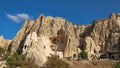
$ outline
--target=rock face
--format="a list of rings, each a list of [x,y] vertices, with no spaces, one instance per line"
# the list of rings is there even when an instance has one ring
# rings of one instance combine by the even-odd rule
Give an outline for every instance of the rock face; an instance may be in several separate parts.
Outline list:
[[[11,42],[11,40],[5,40],[3,36],[0,36],[0,47],[1,47],[7,50],[8,47]]]
[[[61,58],[66,57],[70,57],[74,58],[74,56],[77,56],[79,52],[84,51],[88,52],[88,59],[92,59],[93,58],[92,56],[100,57],[100,55],[105,53],[108,52],[114,52],[118,51],[115,46],[117,45],[119,37],[120,37],[120,14],[116,14],[114,13],[108,18],[102,19],[93,21],[93,24],[91,25],[75,25],[68,21],[62,18],[58,17],[54,18],[50,16],[45,16],[42,14],[37,18],[39,19],[33,20],[25,21],[25,23],[17,34],[12,41],[8,48],[9,52],[10,50],[12,54],[13,53],[17,51],[18,53],[27,54],[27,57],[30,58],[35,58],[36,64],[40,65],[41,66],[45,63],[47,59],[46,57],[51,55],[49,54],[58,54]]]
[[[27,37],[23,48],[23,53],[22,51],[23,54],[27,53],[27,58],[33,59],[37,65],[42,66],[47,60],[46,56],[47,57],[51,55],[49,54],[53,54],[55,53],[51,50],[50,45],[52,44],[48,38],[49,37],[44,36],[40,36],[40,38],[38,38],[36,33],[34,32],[30,33]]]
[[[120,18],[119,14],[112,14],[109,18],[97,20],[96,19],[90,27],[88,27],[88,28],[83,35],[79,36],[82,37],[82,42],[84,42],[84,44],[80,46],[85,48],[83,49],[86,50],[88,52],[89,56],[88,55],[89,59],[90,59],[93,54],[94,56],[94,54],[98,56],[100,56],[101,52],[103,55],[103,53],[110,52],[117,52],[118,50],[116,47],[118,43],[118,40],[120,36]]]
[[[6,61],[0,61],[0,68],[7,68]]]
[[[6,50],[7,50],[9,45],[11,42],[11,40],[7,40],[3,38],[5,37],[1,36],[0,37],[0,47],[1,47]],[[0,55],[0,68],[6,68],[7,67],[6,62],[6,61],[1,59],[3,59]],[[0,49],[0,51],[1,51],[1,50]]]

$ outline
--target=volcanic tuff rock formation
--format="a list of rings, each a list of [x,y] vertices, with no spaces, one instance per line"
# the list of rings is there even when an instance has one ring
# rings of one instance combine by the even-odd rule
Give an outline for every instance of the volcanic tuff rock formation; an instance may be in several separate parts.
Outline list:
[[[45,63],[47,59],[46,57],[51,55],[49,54],[58,54],[61,58],[66,57],[70,57],[74,58],[75,54],[77,56],[79,52],[84,51],[88,52],[88,59],[92,59],[93,54],[94,55],[98,57],[102,54],[108,52],[108,51],[113,52],[117,51],[115,47],[117,45],[118,41],[117,41],[120,36],[120,14],[114,14],[114,13],[108,18],[102,19],[93,21],[93,24],[91,25],[75,25],[68,21],[62,18],[58,17],[54,18],[50,16],[45,16],[42,14],[37,18],[39,19],[26,21],[22,27],[15,37],[14,38],[8,48],[9,52],[10,50],[12,54],[13,53],[17,51],[18,53],[27,54],[27,58],[31,58],[35,59],[37,65],[41,66]]]
[[[9,45],[11,42],[11,40],[5,40],[3,36],[0,36],[0,47],[5,48],[3,49],[7,50]],[[2,58],[0,55],[0,68],[4,68],[7,67],[6,62],[6,61],[1,60]]]
[[[0,36],[0,47],[1,47],[7,50],[8,47],[12,40],[5,40],[3,36]]]

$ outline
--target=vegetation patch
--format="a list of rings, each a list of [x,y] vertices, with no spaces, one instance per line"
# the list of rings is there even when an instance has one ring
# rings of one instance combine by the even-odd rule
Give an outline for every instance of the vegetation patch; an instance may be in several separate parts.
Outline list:
[[[4,48],[0,47],[0,56],[3,56],[1,55],[5,53],[5,52]]]
[[[120,60],[119,62],[115,62],[117,63],[113,65],[113,68],[120,68]]]
[[[37,66],[36,64],[35,66],[34,59],[27,59],[26,61],[26,55],[22,55],[22,54],[15,53],[15,54],[8,56],[6,60],[7,64],[9,68],[14,68],[18,67],[25,68],[39,68],[38,64]]]
[[[88,59],[88,53],[84,51],[83,51],[78,54],[78,58],[84,59]]]
[[[46,63],[46,67],[51,68],[69,68],[69,64],[68,64],[60,59],[59,60],[59,56],[55,55],[51,55],[51,57],[48,57],[48,59]]]

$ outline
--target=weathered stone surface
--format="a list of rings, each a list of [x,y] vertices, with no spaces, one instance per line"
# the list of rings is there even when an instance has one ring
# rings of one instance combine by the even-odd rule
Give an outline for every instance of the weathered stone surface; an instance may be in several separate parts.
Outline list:
[[[86,37],[85,40],[85,46],[86,46],[85,50],[88,54],[88,59],[94,59],[92,58],[94,54],[95,56],[98,55],[99,57],[99,51],[101,50],[100,47],[101,46],[97,46],[94,41],[91,37]]]
[[[47,57],[51,55],[49,54],[56,54],[61,58],[63,58],[63,52],[60,52],[56,50],[57,51],[52,51],[51,46],[52,45],[53,45],[50,40],[49,37],[42,35],[44,36],[39,36],[38,38],[36,32],[31,32],[33,33],[30,33],[27,37],[25,41],[25,45],[24,43],[22,54],[27,54],[27,58],[33,59],[38,66],[43,66],[43,64],[47,61]]]
[[[21,50],[22,48],[25,43],[24,41],[26,40],[26,36],[30,33],[32,32],[36,32],[38,37],[43,36],[43,35],[49,37],[47,38],[51,38],[55,39],[54,38],[58,37],[60,38],[62,39],[60,43],[59,44],[61,45],[58,45],[58,49],[57,49],[58,51],[61,50],[63,53],[64,49],[68,49],[66,48],[65,48],[67,43],[68,42],[66,42],[68,38],[67,39],[67,35],[69,37],[69,41],[74,41],[72,43],[70,42],[68,46],[66,47],[69,47],[71,52],[68,52],[68,50],[65,50],[65,53],[70,53],[65,55],[67,56],[71,56],[74,54],[72,53],[77,53],[77,48],[75,47],[79,46],[79,32],[76,36],[75,31],[78,32],[76,31],[81,32],[76,29],[83,30],[85,30],[82,27],[74,25],[71,23],[62,18],[58,17],[54,18],[50,16],[45,17],[44,15],[40,15],[35,21],[26,21],[22,28],[21,29],[17,34],[15,38],[13,40],[10,46],[9,45],[9,49],[12,53],[15,52],[18,48],[18,52],[19,51],[21,52],[20,48]],[[60,36],[59,34],[57,37],[57,32],[58,33],[61,28],[64,32],[65,34],[65,35],[63,34],[64,35],[61,34],[61,38]],[[60,44],[62,41],[63,39],[64,44],[63,46]],[[64,39],[65,37],[66,36],[66,39]],[[59,47],[60,47],[62,48],[59,49]],[[56,45],[58,44],[53,44]],[[77,28],[74,28],[75,27]]]
[[[63,57],[62,53],[63,52],[51,51],[53,50],[49,47],[52,45],[53,45],[50,40],[49,37],[43,35],[38,37],[36,33],[37,32],[33,32],[29,34],[28,34],[27,38],[26,36],[25,44],[24,44],[22,53],[25,54],[27,54],[27,58],[33,59],[38,66],[43,66],[43,64],[47,61],[47,57],[51,55],[49,54],[55,54],[55,52],[57,53],[56,54],[60,56],[62,59]]]
[[[0,68],[7,68],[6,61],[0,61]]]
[[[118,14],[112,14],[112,16],[110,16],[110,18],[103,19],[97,20],[96,19],[90,27],[88,27],[87,31],[84,32],[84,37],[82,38],[83,40],[82,39],[83,44],[80,44],[80,46],[84,46],[84,51],[85,49],[88,53],[88,57],[89,56],[96,54],[97,54],[98,57],[101,53],[112,52],[117,52],[118,50],[119,49],[115,48],[118,42],[118,40],[120,36],[120,27],[119,23],[120,25],[119,16]],[[95,49],[95,53],[94,51]]]
[[[0,37],[0,47],[1,47],[7,50],[8,47],[11,42],[11,40],[7,40],[3,38],[5,37],[1,36]]]
[[[118,51],[115,46],[116,46],[118,42],[118,38],[120,37],[120,14],[116,14],[114,13],[108,18],[101,19],[93,21],[93,24],[91,25],[75,25],[68,21],[62,18],[58,17],[52,18],[54,17],[49,16],[45,16],[42,14],[35,20],[26,21],[25,23],[17,34],[14,38],[9,46],[8,50],[12,52],[10,53],[13,53],[17,51],[19,53],[27,54],[27,57],[30,58],[35,58],[37,64],[41,66],[42,66],[47,59],[46,57],[51,55],[49,54],[58,54],[61,58],[66,57],[72,57],[72,58],[79,53],[79,52],[84,51],[88,52],[88,59],[92,59],[91,55],[92,57],[94,54],[97,58],[98,57],[103,53],[110,52],[110,51],[114,52]]]

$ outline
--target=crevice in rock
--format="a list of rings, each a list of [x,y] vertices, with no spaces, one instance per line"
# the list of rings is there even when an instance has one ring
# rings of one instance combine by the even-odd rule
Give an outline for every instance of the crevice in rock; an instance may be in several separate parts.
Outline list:
[[[17,53],[20,54],[23,52],[23,47],[26,39],[28,35],[29,33],[30,35],[30,30],[24,37],[23,39],[22,37],[22,41],[21,39],[19,46],[17,50]]]
[[[80,44],[79,47],[81,51],[85,51],[86,47],[85,39],[83,38],[79,40]]]
[[[93,25],[87,26],[88,27],[84,29],[86,30],[81,34],[80,35],[79,34],[80,38],[85,38],[86,36],[90,36],[92,31],[93,31],[94,27],[94,23]]]
[[[37,30],[37,35],[39,38],[40,33],[40,29],[42,24],[42,21],[44,17],[44,15],[40,15],[40,20],[39,24],[40,22],[39,27]]]

